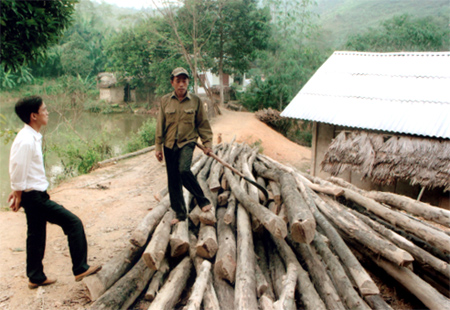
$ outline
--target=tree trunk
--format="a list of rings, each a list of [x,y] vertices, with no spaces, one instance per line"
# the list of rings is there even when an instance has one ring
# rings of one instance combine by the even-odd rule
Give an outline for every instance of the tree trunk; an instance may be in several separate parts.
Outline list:
[[[234,283],[235,279],[236,271],[236,242],[233,230],[230,226],[225,224],[223,219],[226,211],[224,208],[220,208],[217,210],[218,224],[217,228],[218,240],[218,249],[214,267],[215,272],[218,276],[227,280],[231,283]]]
[[[308,188],[302,183],[298,184],[302,194],[309,206],[317,222],[333,246],[336,252],[351,274],[362,296],[379,294],[380,292],[378,288],[372,279],[361,265],[337,231],[319,211],[316,205],[324,204],[323,200],[318,197],[312,190]]]
[[[217,238],[216,233],[216,229],[212,226],[201,223],[200,226],[199,235],[198,240],[196,246],[196,251],[197,255],[204,258],[209,259],[213,258],[217,252],[218,248]]]
[[[186,310],[199,310],[203,299],[203,295],[205,291],[208,284],[208,280],[210,276],[211,264],[209,261],[205,260],[202,263],[194,284],[192,290],[191,294],[188,301],[186,305],[183,309]]]
[[[102,267],[101,271],[91,276],[84,279],[84,282],[88,290],[89,296],[93,302],[97,299],[128,271],[129,271],[141,256],[144,249],[143,247],[129,246],[120,253],[111,259],[105,264]]]
[[[177,257],[182,255],[188,251],[189,249],[188,223],[188,220],[184,221],[181,221],[175,224],[172,228],[172,233],[170,237],[170,241],[171,255],[173,257]]]
[[[144,261],[148,267],[153,270],[158,270],[164,258],[169,242],[171,226],[171,222],[175,215],[173,211],[168,211],[158,225],[155,231],[149,244],[144,252],[143,257]]]
[[[104,310],[108,309],[112,310],[121,309],[126,309],[134,303],[146,286],[153,275],[155,271],[148,269],[142,258],[130,271],[119,280],[91,305],[89,309],[96,310]]]
[[[150,283],[144,298],[145,300],[152,301],[156,296],[160,287],[163,285],[165,278],[167,274],[170,270],[168,263],[166,259],[164,259],[159,269],[153,276]]]
[[[252,234],[250,223],[250,218],[243,206],[242,207],[239,203],[237,213],[237,266],[236,273],[235,294],[234,299],[235,309],[258,309],[256,294],[255,263],[255,258]]]
[[[190,275],[192,268],[192,263],[191,258],[187,256],[171,271],[167,280],[163,286],[160,290],[156,297],[147,310],[167,310],[174,309],[174,307],[178,302],[180,296],[186,285],[188,279]]]
[[[131,244],[141,247],[145,246],[150,235],[161,220],[165,213],[169,210],[170,202],[169,196],[166,196],[156,207],[149,212],[135,229],[132,233],[130,240]]]

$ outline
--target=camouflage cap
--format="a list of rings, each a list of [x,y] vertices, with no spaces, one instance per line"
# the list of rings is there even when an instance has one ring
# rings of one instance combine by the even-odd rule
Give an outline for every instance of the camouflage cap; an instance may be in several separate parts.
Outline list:
[[[189,75],[187,70],[181,67],[177,67],[179,68],[176,68],[172,71],[171,76],[171,77],[175,77],[183,74],[186,75],[189,79]]]

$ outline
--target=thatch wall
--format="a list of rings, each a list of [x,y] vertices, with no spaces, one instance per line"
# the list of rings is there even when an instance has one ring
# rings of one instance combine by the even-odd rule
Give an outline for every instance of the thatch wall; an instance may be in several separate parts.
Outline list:
[[[321,165],[323,170],[337,176],[348,169],[356,170],[362,174],[363,178],[367,178],[376,183],[384,185],[393,184],[397,179],[409,180],[412,185],[419,184],[424,187],[430,188],[443,187],[446,191],[450,190],[450,140],[423,138],[412,136],[390,136],[362,131],[342,131],[331,143]]]

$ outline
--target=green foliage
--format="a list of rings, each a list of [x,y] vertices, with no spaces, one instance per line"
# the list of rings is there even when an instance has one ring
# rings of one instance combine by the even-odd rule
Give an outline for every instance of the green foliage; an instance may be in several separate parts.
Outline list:
[[[2,137],[4,144],[7,144],[14,139],[17,133],[16,131],[9,128],[8,121],[6,117],[2,114],[0,114],[0,137],[1,139]]]
[[[431,17],[421,18],[414,18],[409,15],[401,15],[385,21],[381,24],[379,28],[370,29],[364,33],[350,36],[346,44],[345,48],[350,50],[380,52],[413,51],[439,51],[448,50],[450,31],[446,28],[439,25],[435,19]]]
[[[66,175],[73,176],[90,172],[96,163],[112,156],[112,148],[108,139],[104,133],[100,138],[89,140],[89,142],[82,141],[82,140],[74,135],[68,136],[64,144],[55,144],[50,147],[50,150],[55,152],[61,160]]]
[[[126,148],[127,152],[133,152],[144,148],[150,146],[154,145],[155,141],[156,123],[156,119],[150,118],[144,122],[140,128],[137,133],[133,134],[130,138]]]
[[[30,84],[34,79],[33,75],[30,73],[30,69],[27,67],[20,67],[16,72],[12,72],[12,70],[8,68],[8,71],[4,72],[4,67],[0,67],[0,79],[2,82],[1,84],[2,88],[7,89],[11,89],[24,84]]]
[[[1,54],[1,63],[6,71],[11,70],[15,71],[20,67],[36,61],[45,55],[47,48],[56,43],[70,23],[74,8],[77,0],[34,1],[2,0],[1,17],[1,39],[2,43]]]

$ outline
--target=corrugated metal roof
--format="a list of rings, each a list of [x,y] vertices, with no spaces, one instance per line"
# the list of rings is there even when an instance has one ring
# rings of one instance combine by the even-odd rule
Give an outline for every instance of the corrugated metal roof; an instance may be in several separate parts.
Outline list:
[[[338,125],[358,128],[445,138],[450,138],[450,52],[378,53],[346,52],[335,52],[317,71],[281,114],[281,116],[327,123]]]

